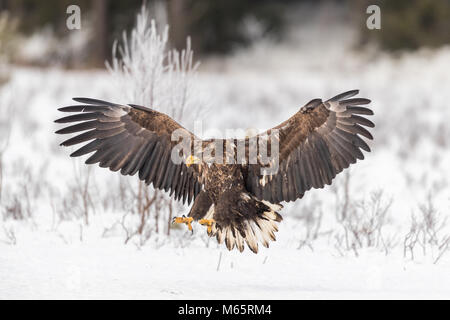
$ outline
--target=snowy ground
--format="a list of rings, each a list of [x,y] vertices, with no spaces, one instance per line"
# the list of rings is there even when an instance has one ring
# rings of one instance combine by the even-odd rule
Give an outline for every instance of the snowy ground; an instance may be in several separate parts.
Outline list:
[[[102,241],[94,243],[80,243],[69,245],[55,244],[43,247],[42,242],[14,246],[2,247],[1,268],[1,298],[52,299],[242,299],[387,299],[401,298],[414,299],[430,298],[437,299],[448,298],[450,282],[447,265],[430,265],[407,262],[394,256],[384,256],[369,252],[358,258],[352,257],[343,258],[330,255],[328,251],[314,253],[284,248],[280,245],[274,245],[269,251],[258,255],[229,253],[223,252],[219,270],[217,270],[220,251],[214,248],[189,248],[185,249],[166,247],[159,249],[145,248],[138,250],[131,246],[113,245],[109,242]]]
[[[11,124],[11,137],[7,148],[0,150],[3,160],[3,191],[0,200],[0,298],[149,298],[178,299],[195,298],[232,299],[359,298],[450,298],[450,253],[448,248],[450,232],[445,219],[450,217],[450,130],[449,87],[450,47],[407,54],[396,57],[370,52],[355,52],[347,45],[330,43],[329,50],[303,44],[307,35],[313,39],[315,35],[298,33],[297,46],[276,46],[264,43],[225,59],[205,61],[196,80],[200,92],[208,98],[210,106],[203,123],[204,129],[246,128],[255,126],[264,129],[277,125],[314,97],[327,98],[347,90],[360,88],[361,96],[371,98],[376,126],[372,150],[365,160],[352,167],[350,175],[340,174],[332,187],[311,191],[300,201],[285,206],[277,242],[255,255],[247,250],[243,253],[229,252],[206,237],[198,225],[193,236],[179,228],[171,230],[170,238],[164,234],[166,226],[163,221],[160,231],[143,242],[135,237],[125,244],[125,233],[119,222],[126,218],[126,211],[117,204],[106,205],[108,192],[115,196],[121,180],[136,186],[135,178],[119,180],[117,175],[96,167],[92,169],[93,182],[90,188],[94,202],[100,203],[90,214],[88,226],[75,209],[68,217],[63,210],[79,206],[72,197],[75,172],[84,167],[68,158],[69,151],[57,147],[61,139],[52,133],[58,128],[52,121],[58,117],[57,107],[70,104],[70,97],[85,96],[109,99],[118,96],[112,88],[110,75],[104,71],[73,71],[14,68],[9,82],[0,90],[0,102],[2,131]],[[354,219],[340,221],[337,217],[343,205],[346,182]],[[348,234],[352,226],[359,230],[360,242]],[[175,215],[187,213],[187,207],[179,207]],[[420,227],[411,229],[414,214]],[[387,211],[382,217],[376,209],[377,205]],[[381,190],[383,194],[371,202],[375,192]],[[408,234],[418,236],[414,244]],[[425,230],[416,234],[410,233],[416,229]],[[371,227],[375,235],[366,234]],[[193,123],[185,123],[192,130]]]

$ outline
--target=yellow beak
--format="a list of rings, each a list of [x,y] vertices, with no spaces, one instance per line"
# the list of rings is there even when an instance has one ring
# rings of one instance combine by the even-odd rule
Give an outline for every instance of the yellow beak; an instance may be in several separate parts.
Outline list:
[[[190,155],[186,160],[186,166],[189,167],[193,164],[198,164],[200,163],[200,159],[192,155]]]

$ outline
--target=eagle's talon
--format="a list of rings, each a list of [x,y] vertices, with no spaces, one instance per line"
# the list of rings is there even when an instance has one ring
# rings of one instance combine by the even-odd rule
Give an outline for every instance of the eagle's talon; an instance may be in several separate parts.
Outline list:
[[[172,221],[173,224],[176,223],[178,224],[183,223],[187,225],[189,232],[190,230],[193,234],[193,229],[191,223],[193,220],[193,218],[191,217],[185,217],[184,215],[181,217],[174,217]]]
[[[206,225],[207,227],[207,233],[210,234],[212,230],[212,226],[215,222],[215,220],[213,219],[200,219],[198,222],[202,225]]]

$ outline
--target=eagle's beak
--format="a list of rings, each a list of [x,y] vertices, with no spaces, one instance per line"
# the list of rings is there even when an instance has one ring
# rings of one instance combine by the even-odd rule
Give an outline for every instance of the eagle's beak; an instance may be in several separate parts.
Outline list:
[[[189,167],[193,164],[198,164],[200,163],[200,159],[192,155],[191,155],[186,159],[186,163],[187,167]]]

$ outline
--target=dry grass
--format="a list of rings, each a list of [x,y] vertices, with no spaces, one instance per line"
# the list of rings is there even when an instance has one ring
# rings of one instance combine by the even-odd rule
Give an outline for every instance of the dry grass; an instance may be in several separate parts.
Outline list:
[[[450,248],[450,235],[448,225],[448,217],[438,212],[433,203],[433,199],[431,195],[429,195],[426,203],[419,206],[419,210],[420,214],[417,216],[413,213],[411,216],[411,222],[409,232],[404,236],[403,247],[404,257],[414,260],[419,252],[424,256],[430,255],[435,263],[439,262],[444,255]]]

